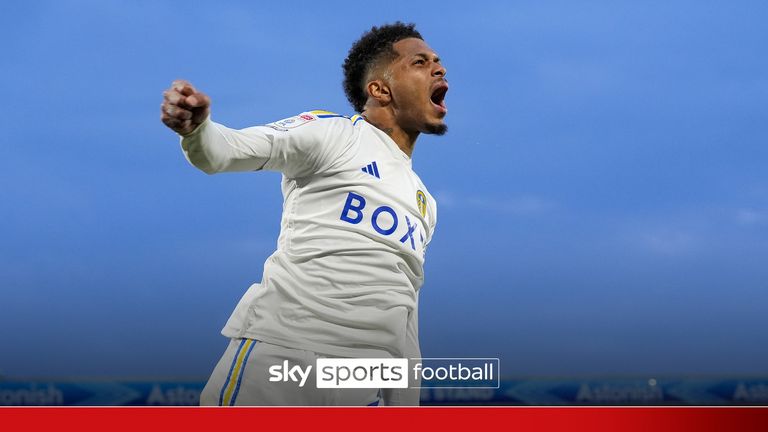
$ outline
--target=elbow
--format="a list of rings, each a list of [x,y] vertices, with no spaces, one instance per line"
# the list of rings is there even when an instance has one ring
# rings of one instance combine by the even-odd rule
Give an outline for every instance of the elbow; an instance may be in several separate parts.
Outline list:
[[[206,174],[212,175],[217,173],[221,171],[215,167],[207,161],[196,160],[191,158],[189,160],[190,164],[199,170]]]
[[[214,166],[217,165],[203,154],[196,152],[188,152],[186,154],[188,162],[193,166],[206,174],[210,175],[215,174],[221,171],[220,167]]]
[[[212,167],[198,167],[201,171],[208,175],[212,175],[217,173],[220,172],[216,170],[211,168]]]

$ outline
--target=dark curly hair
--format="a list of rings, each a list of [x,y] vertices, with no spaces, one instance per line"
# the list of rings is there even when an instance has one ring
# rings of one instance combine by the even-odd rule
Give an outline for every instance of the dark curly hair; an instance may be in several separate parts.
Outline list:
[[[403,39],[410,38],[423,39],[421,35],[415,28],[415,24],[406,24],[398,21],[393,24],[389,24],[378,27],[372,27],[370,31],[363,34],[360,39],[353,44],[342,66],[344,73],[343,87],[348,100],[357,112],[362,112],[368,97],[365,88],[364,79],[371,69],[379,61],[386,56],[394,58],[396,54],[392,48],[393,44]]]

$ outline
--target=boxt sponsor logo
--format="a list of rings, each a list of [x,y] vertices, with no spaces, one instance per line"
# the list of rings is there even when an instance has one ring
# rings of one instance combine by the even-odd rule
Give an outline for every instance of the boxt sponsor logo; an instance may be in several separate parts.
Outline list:
[[[388,236],[394,233],[401,224],[400,217],[392,206],[383,205],[374,209],[370,215],[370,225],[379,235]],[[340,220],[354,225],[359,224],[365,219],[365,215],[363,211],[368,203],[363,196],[350,191],[346,198],[345,203],[340,216]],[[409,244],[412,250],[416,250],[415,232],[419,234],[419,239],[423,243],[424,239],[421,231],[417,229],[419,225],[417,221],[413,221],[406,215],[404,215],[405,232],[403,236],[399,238],[400,243]]]

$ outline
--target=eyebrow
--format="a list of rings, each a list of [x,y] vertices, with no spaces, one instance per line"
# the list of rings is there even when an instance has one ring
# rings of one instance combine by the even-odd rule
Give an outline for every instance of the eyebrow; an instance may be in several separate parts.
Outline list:
[[[425,53],[419,53],[415,54],[415,57],[421,57],[426,60],[429,60],[429,54]],[[434,57],[434,62],[439,63],[440,61],[440,57],[435,54]]]

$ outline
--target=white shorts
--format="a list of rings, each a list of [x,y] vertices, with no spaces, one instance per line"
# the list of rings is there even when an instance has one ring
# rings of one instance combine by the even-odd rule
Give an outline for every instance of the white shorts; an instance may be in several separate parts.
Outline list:
[[[289,348],[251,339],[232,339],[209,379],[201,394],[200,404],[206,406],[315,406],[328,405],[351,406],[374,406],[379,404],[380,397],[379,389],[338,389],[316,388],[315,366],[317,358],[328,357],[309,351]],[[307,366],[313,366],[302,388],[298,383],[291,380],[270,382],[270,366],[283,365],[286,360],[291,367],[297,365],[306,370]]]

